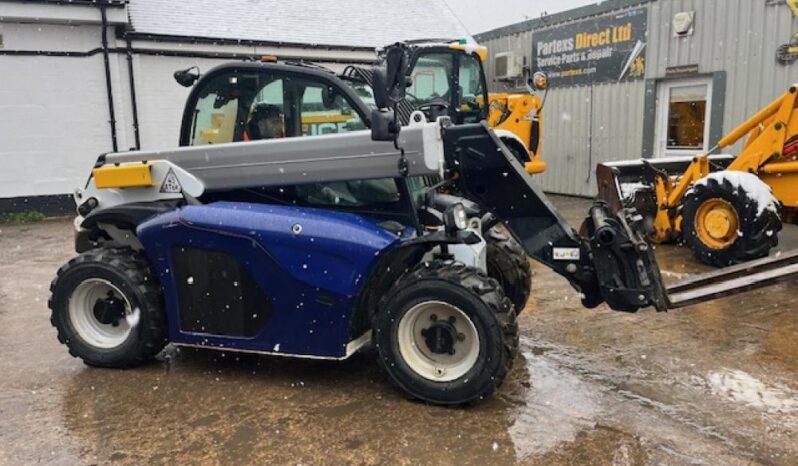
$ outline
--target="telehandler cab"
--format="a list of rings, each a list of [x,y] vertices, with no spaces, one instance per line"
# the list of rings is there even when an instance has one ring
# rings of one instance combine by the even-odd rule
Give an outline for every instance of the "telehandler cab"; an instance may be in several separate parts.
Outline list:
[[[49,304],[59,340],[89,365],[126,368],[152,359],[167,344],[310,358],[345,359],[371,341],[390,380],[412,397],[436,404],[466,404],[490,395],[506,376],[519,346],[516,311],[502,284],[487,275],[485,225],[501,221],[527,254],[564,277],[579,291],[586,308],[606,302],[613,309],[632,312],[651,305],[662,311],[765,284],[798,273],[798,253],[701,277],[665,290],[639,215],[627,208],[615,213],[603,202],[593,204],[579,233],[564,221],[514,156],[485,122],[453,125],[448,116],[429,122],[422,114],[412,115],[405,127],[397,122],[396,107],[405,99],[408,47],[398,44],[386,50],[383,63],[373,70],[375,107],[366,115],[348,85],[327,73],[294,65],[242,65],[238,74],[209,73],[198,82],[188,101],[186,118],[193,123],[184,137],[202,138],[221,128],[203,109],[237,112],[240,106],[227,107],[254,84],[272,85],[272,76],[283,76],[281,95],[297,92],[347,104],[368,130],[308,137],[288,137],[185,147],[159,152],[138,151],[100,156],[85,187],[75,192],[78,256],[60,268],[52,284]],[[301,131],[301,113],[284,106],[287,131]],[[440,185],[414,191],[411,181],[424,176],[440,177]],[[438,193],[442,186],[452,186],[463,198]],[[255,86],[255,94],[269,99],[273,90]]]

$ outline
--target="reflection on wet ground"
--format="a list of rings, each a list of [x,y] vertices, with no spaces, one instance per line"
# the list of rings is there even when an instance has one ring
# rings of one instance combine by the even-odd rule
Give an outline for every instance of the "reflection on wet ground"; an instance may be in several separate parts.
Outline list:
[[[387,383],[369,351],[342,363],[292,360],[218,353],[205,350],[167,350],[158,362],[131,371],[90,369],[68,355],[56,340],[46,310],[47,288],[57,266],[71,256],[71,231],[67,220],[32,225],[0,227],[0,377],[0,464],[242,464],[595,464],[618,465],[655,464],[798,464],[798,320],[794,315],[796,301],[789,283],[662,315],[649,310],[634,314],[615,313],[605,308],[585,311],[565,281],[535,264],[532,297],[522,316],[522,354],[504,385],[493,398],[468,409],[437,408],[406,400]],[[657,253],[667,281],[675,281],[706,269],[695,262],[687,250],[661,245]],[[587,208],[584,200],[554,198],[571,222],[576,224]],[[798,228],[785,227],[781,248],[798,247]]]

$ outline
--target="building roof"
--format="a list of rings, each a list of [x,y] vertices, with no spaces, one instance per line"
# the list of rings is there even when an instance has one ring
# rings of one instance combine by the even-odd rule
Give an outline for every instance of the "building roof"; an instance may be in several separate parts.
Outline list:
[[[181,37],[327,46],[376,47],[400,40],[430,37],[471,37],[443,0],[403,0],[397,1],[361,0],[198,0],[130,0],[128,7],[134,35]]]

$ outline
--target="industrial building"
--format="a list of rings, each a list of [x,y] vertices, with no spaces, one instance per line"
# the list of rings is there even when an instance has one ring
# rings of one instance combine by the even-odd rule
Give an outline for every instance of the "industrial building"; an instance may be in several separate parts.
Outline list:
[[[798,66],[788,48],[798,30],[795,7],[785,0],[607,0],[596,4],[507,26],[476,35],[477,41],[488,47],[491,56],[487,71],[492,90],[520,90],[522,67],[548,72],[551,85],[544,106],[543,158],[548,162],[548,171],[535,179],[548,192],[592,196],[596,193],[594,170],[597,163],[615,160],[693,155],[711,149],[719,139],[798,81]]]

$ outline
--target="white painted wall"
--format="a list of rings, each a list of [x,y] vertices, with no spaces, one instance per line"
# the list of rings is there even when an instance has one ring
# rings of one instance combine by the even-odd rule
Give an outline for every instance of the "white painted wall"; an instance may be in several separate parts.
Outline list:
[[[109,150],[111,142],[102,55],[82,58],[53,57],[0,56],[0,165],[0,197],[9,197],[66,193],[85,182],[88,172],[99,153]],[[6,49],[86,51],[100,46],[100,27],[95,25],[70,26],[64,25],[0,23]]]
[[[100,154],[113,151],[102,53],[89,57],[14,56],[0,54],[0,198],[66,194],[84,185],[91,168]],[[142,149],[170,148],[177,145],[184,103],[190,90],[180,86],[173,79],[173,71],[196,65],[203,71],[231,60],[143,55],[133,57]],[[37,5],[27,3],[27,10],[17,8],[13,14],[28,16],[14,23],[0,13],[0,29],[6,50],[36,50],[84,52],[101,47],[101,28],[97,9],[77,8],[78,18],[71,24],[62,24],[69,19],[63,8],[45,10],[41,16],[53,22],[35,22]],[[319,56],[338,59],[374,59],[373,53],[360,51],[294,49],[229,45],[160,43],[138,41],[133,43],[133,48],[158,48],[216,53],[269,54],[288,56]],[[127,150],[135,145],[127,55],[111,53],[110,63],[119,150]],[[124,41],[116,40],[112,27],[108,32],[109,47],[125,47]],[[344,65],[330,65],[340,72]]]

